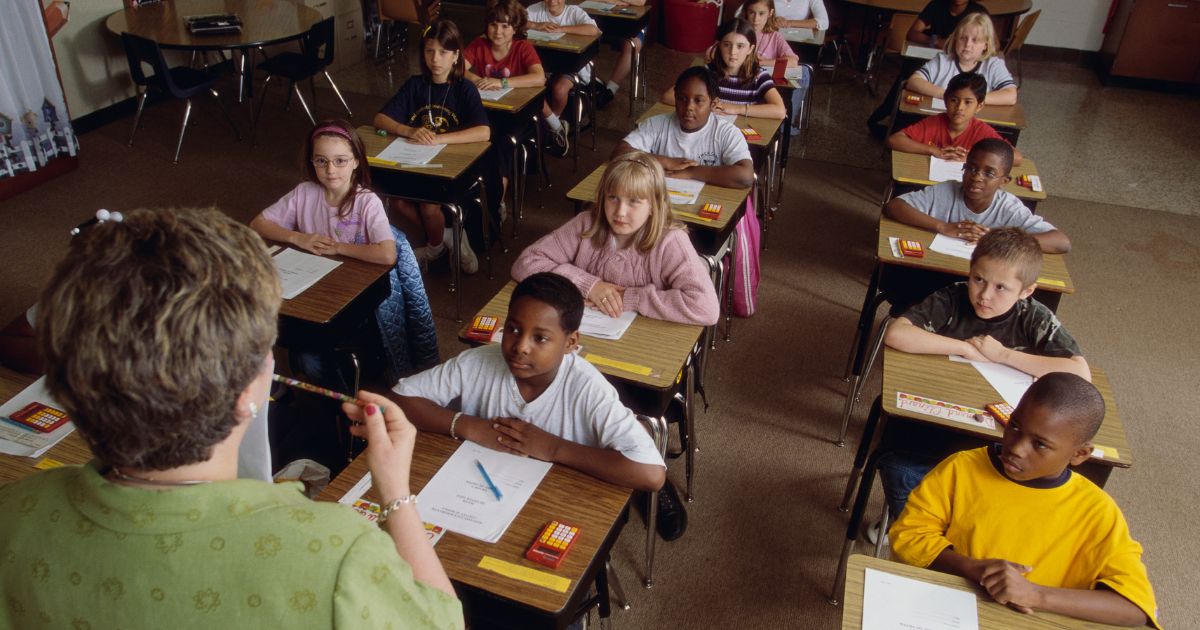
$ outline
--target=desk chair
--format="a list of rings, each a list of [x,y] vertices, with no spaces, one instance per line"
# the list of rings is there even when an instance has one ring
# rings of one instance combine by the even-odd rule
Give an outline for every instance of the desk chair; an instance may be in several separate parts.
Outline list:
[[[846,36],[846,25],[841,2],[827,2],[825,5],[830,21],[829,27],[826,31],[826,38],[817,54],[816,67],[831,72],[831,82],[836,82],[838,66],[843,62],[843,56],[853,73],[856,67],[851,46]],[[827,64],[821,64],[821,55],[827,47],[833,49],[833,57],[831,62]]]
[[[408,26],[414,26],[420,29],[437,19],[442,11],[442,0],[378,0],[379,18],[372,29],[375,40],[375,59],[379,59],[379,50],[384,48],[384,57],[390,57],[395,53],[392,48],[392,42],[397,42],[396,49],[403,53],[408,41]],[[400,24],[400,33],[393,33],[392,30],[395,24]]]
[[[184,137],[192,108],[191,97],[206,91],[215,99],[239,140],[240,135],[235,124],[213,86],[216,77],[206,71],[181,66],[173,68],[169,67],[157,42],[128,33],[122,33],[121,36],[132,78],[138,89],[138,105],[128,143],[131,147],[140,122],[149,88],[153,87],[174,98],[185,100],[185,109],[174,156],[173,163],[178,163]],[[142,64],[148,64],[154,73],[148,76],[144,73]]]
[[[1003,51],[1003,55],[1006,59],[1010,59],[1015,55],[1017,63],[1017,84],[1019,88],[1022,80],[1021,56],[1020,52],[1026,39],[1031,31],[1041,13],[1040,9],[1031,13],[1021,20],[1012,38]]]
[[[917,18],[916,14],[894,13],[885,36],[870,53],[866,62],[866,73],[864,77],[864,86],[870,81],[874,82],[868,88],[872,96],[878,91],[878,81],[877,64],[886,56],[894,57],[900,55],[908,32]],[[901,76],[898,80],[903,82],[907,77]]]
[[[573,85],[570,98],[574,100],[572,137],[573,149],[573,170],[578,173],[579,155],[579,136],[585,111],[591,128],[592,151],[596,151],[596,110],[596,96],[592,81],[581,83],[578,72],[570,76]],[[596,75],[594,62],[589,62],[585,67],[590,68],[593,79]]]
[[[353,117],[352,112],[326,69],[334,61],[335,45],[334,18],[328,18],[316,24],[301,39],[301,52],[283,52],[260,63],[258,67],[267,73],[255,118],[261,117],[261,110],[266,98],[269,82],[273,76],[278,75],[289,79],[292,90],[300,102],[312,125],[316,124],[315,117],[301,94],[298,83],[306,79],[309,81],[314,110],[317,104],[316,99],[315,78],[317,74],[324,74],[334,92],[347,112],[348,117]],[[291,92],[287,100],[290,104]]]

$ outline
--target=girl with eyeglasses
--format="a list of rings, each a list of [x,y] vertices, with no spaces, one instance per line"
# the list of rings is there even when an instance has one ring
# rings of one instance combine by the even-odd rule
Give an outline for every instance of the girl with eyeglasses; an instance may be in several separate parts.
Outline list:
[[[614,318],[629,310],[651,318],[690,324],[713,325],[719,318],[719,304],[714,286],[682,223],[673,219],[664,171],[654,157],[642,152],[632,152],[611,160],[602,176],[591,211],[582,213],[525,249],[512,268],[512,277],[518,281],[538,272],[551,271],[572,281],[585,297],[588,305]]]

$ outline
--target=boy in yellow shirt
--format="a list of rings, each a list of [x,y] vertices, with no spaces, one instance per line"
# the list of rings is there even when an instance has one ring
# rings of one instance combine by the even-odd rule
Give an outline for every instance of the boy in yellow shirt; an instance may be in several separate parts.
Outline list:
[[[1126,521],[1113,499],[1089,480],[1067,468],[1084,463],[1092,453],[1092,440],[1105,415],[1103,398],[1092,384],[1077,375],[1060,372],[1044,375],[1029,388],[1008,423],[1001,444],[955,453],[938,465],[909,496],[905,509],[889,531],[894,557],[906,563],[959,575],[980,584],[997,602],[1026,613],[1042,610],[1107,624],[1158,627],[1155,600],[1137,542],[1132,539]]]

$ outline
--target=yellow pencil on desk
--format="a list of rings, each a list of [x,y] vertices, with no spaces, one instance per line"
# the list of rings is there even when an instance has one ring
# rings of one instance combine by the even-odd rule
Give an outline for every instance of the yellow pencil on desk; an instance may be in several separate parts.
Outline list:
[[[369,164],[387,166],[397,166],[401,163],[395,161],[389,160],[384,159],[376,157],[368,157],[367,160]]]

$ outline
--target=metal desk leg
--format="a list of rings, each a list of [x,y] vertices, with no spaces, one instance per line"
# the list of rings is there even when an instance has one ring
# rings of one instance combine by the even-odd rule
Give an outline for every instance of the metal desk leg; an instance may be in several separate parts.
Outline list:
[[[630,610],[631,606],[620,582],[618,573],[612,569],[611,561],[605,561],[605,570],[607,577],[610,590],[614,596],[615,602],[622,610]]]
[[[534,115],[533,120],[535,127],[535,146],[537,153],[539,164],[539,168],[543,186],[543,190],[548,190],[551,186],[546,165],[544,149],[542,127],[540,123],[541,119],[539,115]],[[544,196],[540,207],[544,207]]]
[[[461,206],[455,203],[447,203],[443,205],[450,213],[454,226],[452,230],[454,253],[452,263],[450,290],[456,293],[456,300],[455,321],[461,324],[461,306],[462,292],[458,289],[461,278],[461,243],[463,236],[463,221],[464,213]]]
[[[873,324],[875,308],[872,308],[877,296],[882,273],[882,264],[877,260],[871,274],[860,314],[860,318],[853,336],[843,378],[848,383],[855,366],[856,351],[860,341],[860,336],[867,334],[862,332]]]
[[[873,404],[857,449],[853,466],[848,479],[842,502],[838,510],[845,512],[849,506],[850,498],[854,492],[866,461],[870,452],[871,445],[874,440],[874,436],[883,417],[882,410],[882,396],[879,396]]]
[[[646,564],[643,585],[646,589],[653,588],[653,571],[657,533],[656,527],[658,504],[656,493],[647,493],[649,506],[646,516]],[[638,416],[649,425],[652,437],[661,457],[666,458],[668,431],[667,420],[663,417],[652,418],[644,416]]]
[[[519,139],[515,136],[510,135],[508,139],[512,145],[512,171],[509,185],[511,189],[513,206],[510,210],[510,219],[512,223],[512,236],[514,240],[518,238],[519,223],[522,215],[524,175],[525,164],[524,155],[524,149],[521,145]]]
[[[844,444],[850,418],[853,412],[854,407],[860,399],[862,386],[874,363],[882,344],[882,340],[891,321],[890,317],[884,320],[877,329],[872,341],[870,352],[861,372],[853,375],[845,403],[840,431],[837,443]]]
[[[884,454],[877,450],[869,457],[857,495],[853,512],[850,517],[835,579],[828,602],[835,606],[839,604],[839,596],[840,586],[844,583],[849,556],[853,551],[861,521],[867,505],[878,466],[878,459]]]
[[[734,297],[733,282],[727,282],[726,299],[725,324],[726,322],[724,341],[728,342],[731,341],[733,301]],[[738,246],[739,238],[738,240],[736,228],[731,236],[731,244],[727,255],[730,257],[732,268],[732,261],[736,260],[736,253]]]

